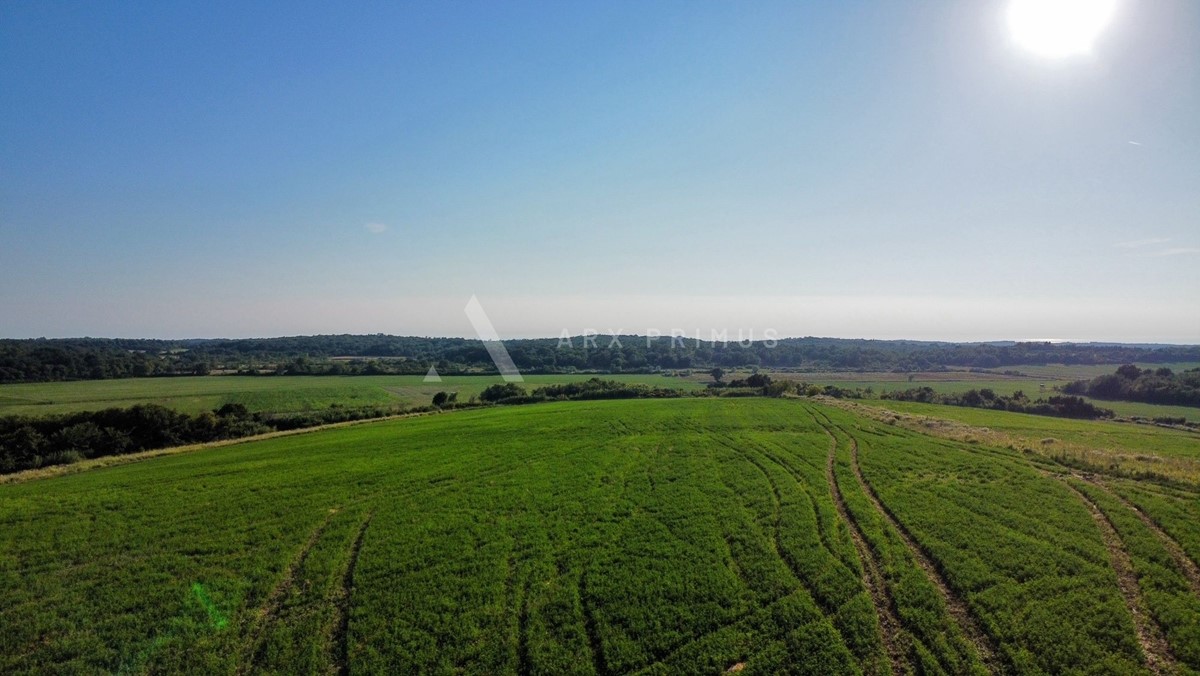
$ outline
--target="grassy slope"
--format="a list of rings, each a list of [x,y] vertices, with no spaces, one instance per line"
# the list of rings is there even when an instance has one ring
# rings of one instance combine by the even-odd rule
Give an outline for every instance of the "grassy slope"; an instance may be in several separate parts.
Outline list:
[[[357,670],[464,670],[476,672],[717,672],[743,661],[749,674],[790,666],[807,673],[849,673],[883,666],[878,625],[861,581],[861,567],[832,506],[823,471],[829,441],[801,401],[756,399],[584,402],[482,410],[358,426],[208,450],[0,488],[0,671],[73,669],[227,671],[246,664],[287,671],[321,669],[347,661]],[[1128,673],[1139,669],[1129,622],[1111,588],[1098,536],[1086,512],[1055,484],[1022,465],[1016,454],[997,457],[829,410],[828,417],[864,440],[864,472],[897,517],[931,552],[999,639],[1009,660],[1033,670],[1093,664]],[[1066,615],[1085,620],[1068,630],[1024,621]],[[963,660],[959,651],[930,663]]]
[[[879,420],[898,416],[896,422],[908,428],[956,440],[1021,450],[1050,464],[1067,466],[1079,470],[1172,483],[1182,486],[1200,487],[1200,433],[1125,422],[1076,420],[943,405],[874,400],[844,400],[838,405],[853,409],[858,408],[869,417]]]
[[[1109,421],[1086,421],[972,408],[885,400],[865,400],[861,403],[901,412],[937,417],[1012,434],[1037,442],[1043,439],[1066,439],[1096,448],[1155,456],[1174,457],[1194,459],[1200,458],[1200,433],[1137,424]]]

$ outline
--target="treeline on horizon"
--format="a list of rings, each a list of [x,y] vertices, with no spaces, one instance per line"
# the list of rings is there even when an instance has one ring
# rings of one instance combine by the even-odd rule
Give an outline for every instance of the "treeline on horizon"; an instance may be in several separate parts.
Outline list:
[[[755,367],[773,369],[820,369],[912,372],[952,368],[995,368],[1028,364],[1058,364],[1079,365],[1200,361],[1200,346],[1147,346],[1030,342],[1006,344],[988,343],[951,343],[821,338],[794,338],[746,343],[642,336],[594,336],[589,342],[579,335],[568,342],[555,338],[504,341],[517,367],[527,373],[633,373],[685,369]],[[234,373],[284,375],[424,375],[432,365],[443,375],[496,373],[484,343],[478,339],[410,337],[377,334],[308,336],[252,339],[211,339],[177,340],[83,338],[68,339],[0,339],[0,383],[12,383]]]
[[[1075,381],[1064,386],[1063,391],[1069,394],[1082,395],[1098,399],[1143,402],[1148,403],[1200,407],[1200,369],[1193,369],[1177,373],[1166,367],[1154,369],[1141,369],[1135,365],[1125,363],[1112,374],[1105,374],[1089,380]]]

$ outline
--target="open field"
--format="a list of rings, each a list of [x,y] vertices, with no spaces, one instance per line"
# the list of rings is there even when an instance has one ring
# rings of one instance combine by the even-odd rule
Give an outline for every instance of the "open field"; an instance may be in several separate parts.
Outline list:
[[[251,411],[286,413],[327,408],[333,404],[348,406],[427,405],[437,391],[456,391],[463,401],[502,379],[498,376],[445,376],[442,383],[423,383],[424,376],[242,376],[222,375],[8,384],[0,385],[0,415],[42,415],[153,403],[192,414],[215,409],[227,403],[242,403]],[[1004,396],[1021,389],[1032,398],[1054,394],[1054,388],[1072,381],[1114,371],[1115,366],[1014,366],[1010,368],[1025,375],[1005,376],[990,372],[940,371],[910,374],[881,372],[862,373],[848,372],[772,373],[773,377],[851,388],[870,388],[876,393],[928,386],[942,394],[989,388]],[[1200,422],[1200,409],[1133,402],[1089,400],[1122,416],[1179,417]],[[601,375],[605,379],[690,390],[703,389],[712,379],[706,372],[694,371],[684,377],[655,374]],[[525,375],[526,387],[586,380],[596,374]],[[1193,363],[1166,364],[1177,371],[1200,366]],[[747,376],[751,371],[731,371],[725,380]]]
[[[1114,372],[1118,365],[1019,365],[988,370],[957,370],[908,373],[888,372],[821,371],[803,372],[769,372],[773,377],[852,389],[870,389],[875,396],[886,391],[900,391],[927,386],[940,394],[960,393],[973,389],[991,389],[998,394],[1008,396],[1019,390],[1032,398],[1047,397],[1056,394],[1056,389],[1068,383]],[[1113,410],[1120,417],[1181,417],[1194,422],[1200,422],[1200,408],[1096,399],[1084,397],[1090,403]],[[1168,367],[1176,371],[1200,368],[1200,362],[1181,362],[1161,364],[1135,364],[1142,368]],[[685,378],[673,379],[675,383],[690,381],[702,386],[712,379],[706,373],[698,371]],[[749,370],[729,374],[726,378],[745,377]],[[1010,371],[1021,375],[1004,375],[1002,371]]]
[[[874,419],[888,421],[893,412],[903,419],[890,421],[922,432],[971,443],[983,443],[1017,450],[1078,468],[1127,476],[1146,476],[1200,487],[1200,433],[1125,422],[1076,420],[993,410],[886,400],[834,401],[838,407],[864,414]]]
[[[835,385],[846,388],[871,388],[876,395],[886,391],[899,391],[920,387],[928,387],[939,393],[961,393],[971,389],[991,389],[999,395],[1010,395],[1019,390],[1032,398],[1045,397],[1055,394],[1055,389],[1075,380],[1083,380],[1114,372],[1118,365],[1081,366],[1055,365],[1020,365],[992,370],[997,372],[945,371],[922,372],[913,374],[897,373],[871,373],[819,372],[799,374],[782,374],[782,376],[825,385]],[[1098,406],[1113,410],[1118,417],[1181,417],[1194,422],[1200,422],[1200,409],[1191,407],[1083,398]],[[1166,367],[1179,371],[1200,367],[1200,363],[1136,364],[1142,368]],[[1017,371],[1022,375],[1001,375],[999,371]]]
[[[458,392],[460,400],[465,400],[492,384],[503,382],[500,376],[445,376],[440,383],[424,383],[424,376],[228,376],[222,375],[9,384],[0,385],[0,415],[38,415],[102,409],[152,403],[192,414],[216,409],[227,403],[242,403],[252,412],[293,412],[325,408],[331,406],[428,405],[437,391]],[[607,380],[689,389],[700,389],[704,384],[680,378],[638,374],[603,376]],[[525,375],[525,385],[529,387],[586,380],[595,374]]]
[[[483,409],[372,423],[209,449],[0,487],[0,671],[236,672],[699,673],[1056,673],[1193,673],[1200,668],[1200,574],[1200,501],[1191,488],[1070,472],[1020,450],[932,436],[838,408],[795,399],[752,398],[574,402]],[[1146,436],[1136,443],[1146,454],[1195,459],[1197,447],[1167,430],[1124,426]],[[1059,439],[1107,439],[1107,424],[1046,419]],[[987,424],[1045,435],[1027,416],[999,413]]]

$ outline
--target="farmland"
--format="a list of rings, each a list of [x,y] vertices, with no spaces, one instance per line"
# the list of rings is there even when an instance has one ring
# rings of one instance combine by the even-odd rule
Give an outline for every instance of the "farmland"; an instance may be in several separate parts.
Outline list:
[[[1008,396],[1020,390],[1032,398],[1049,396],[1068,383],[1114,372],[1115,365],[1016,365],[1002,369],[944,370],[910,372],[864,371],[801,371],[771,372],[772,377],[852,389],[869,390],[876,396],[884,392],[926,387],[943,394],[959,394],[971,389],[992,389],[996,394]],[[1084,398],[1092,404],[1113,410],[1120,417],[1178,417],[1200,423],[1200,409],[1194,407]],[[1161,364],[1138,364],[1147,368],[1167,367],[1177,371],[1198,368],[1200,364],[1193,361]],[[708,374],[696,372],[684,380],[703,384],[709,380]]]
[[[0,415],[40,415],[93,410],[147,403],[156,404],[191,414],[214,410],[225,404],[242,404],[252,412],[286,413],[326,408],[333,404],[344,406],[402,406],[427,405],[437,391],[456,391],[463,402],[489,385],[503,381],[498,375],[482,376],[446,376],[439,382],[424,382],[424,376],[332,376],[310,377],[196,376],[10,384],[0,385]],[[605,379],[685,389],[700,389],[704,384],[692,380],[649,374],[605,375]],[[526,386],[533,387],[586,380],[594,375],[525,375]]]
[[[441,382],[424,382],[424,376],[411,375],[287,377],[220,375],[114,379],[65,382],[0,384],[0,415],[45,415],[151,403],[191,414],[214,410],[230,403],[245,405],[251,412],[292,413],[341,406],[426,406],[438,391],[457,391],[462,402],[502,379],[496,375],[444,376]],[[938,371],[910,373],[831,371],[771,373],[773,377],[849,388],[870,389],[875,393],[927,386],[941,393],[960,393],[970,389],[988,388],[1004,396],[1021,389],[1031,397],[1047,396],[1068,382],[1113,371],[1113,366],[1059,366],[1013,366],[1020,375],[965,371]],[[704,388],[713,379],[703,371],[669,371],[659,374],[604,374],[605,379],[692,391]],[[1089,400],[1096,404],[1114,410],[1118,416],[1178,417],[1200,422],[1200,409],[1133,402]],[[526,386],[532,387],[585,380],[595,374],[525,375]],[[1200,366],[1195,363],[1165,364],[1179,371]],[[741,377],[750,371],[730,371],[728,378]]]
[[[845,388],[871,388],[876,394],[888,391],[898,391],[918,387],[928,387],[939,393],[961,393],[971,389],[990,389],[1000,395],[1011,395],[1018,390],[1033,398],[1053,395],[1057,389],[1075,380],[1087,379],[1112,372],[1115,366],[1021,365],[1003,369],[1010,374],[995,371],[936,371],[907,374],[897,373],[818,372],[795,375],[814,383],[835,385]],[[1090,403],[1113,410],[1118,417],[1179,417],[1200,423],[1200,409],[1193,407],[1085,398]],[[1200,367],[1196,362],[1152,365],[1156,367],[1164,366],[1179,371]]]
[[[219,672],[719,673],[733,668],[745,673],[1190,673],[1200,670],[1200,573],[1200,507],[1194,483],[1164,485],[1117,476],[1075,473],[1039,453],[927,434],[850,410],[799,399],[702,399],[558,403],[478,409],[253,441],[0,487],[0,671]],[[1148,456],[1171,458],[1196,459],[1196,435],[1137,425],[1129,440],[1094,423],[1044,419],[1058,439],[1086,445],[1113,433]],[[934,407],[937,411],[991,414],[988,423],[1045,436],[1029,416]]]

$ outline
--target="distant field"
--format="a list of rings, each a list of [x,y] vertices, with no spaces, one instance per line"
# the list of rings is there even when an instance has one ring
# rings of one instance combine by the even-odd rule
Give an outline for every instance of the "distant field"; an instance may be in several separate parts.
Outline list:
[[[1200,560],[1200,503],[1193,492],[1140,482],[1069,483],[1017,450],[933,437],[854,413],[801,400],[753,398],[572,402],[481,409],[359,425],[168,456],[65,476],[0,486],[0,672],[391,673],[846,673],[1150,673],[1149,664],[1200,670],[1200,598],[1190,586],[1185,560]],[[1166,429],[1111,425],[1143,435],[1146,453],[1197,455]],[[1060,436],[1107,438],[1111,424],[1049,420]],[[987,424],[1026,430],[1041,420],[1001,413],[987,416]],[[1122,500],[1136,501],[1162,528],[1149,527]]]
[[[0,415],[38,415],[130,406],[141,403],[153,403],[189,413],[213,410],[226,403],[241,403],[252,411],[289,412],[326,408],[333,404],[345,406],[394,405],[427,405],[438,391],[458,392],[463,401],[493,384],[503,382],[499,376],[446,376],[441,383],[424,383],[422,376],[223,376],[124,379],[0,385]],[[617,375],[602,377],[625,382],[691,389],[703,387],[699,382],[657,375]],[[525,377],[525,387],[586,380],[594,375],[536,375]]]
[[[38,415],[153,403],[192,414],[217,408],[226,403],[241,403],[252,411],[291,412],[327,408],[334,404],[345,406],[427,405],[437,391],[456,391],[463,401],[502,379],[498,376],[446,376],[441,383],[423,383],[423,376],[218,376],[151,378],[0,385],[0,415]],[[941,393],[988,388],[1006,396],[1020,389],[1033,398],[1055,394],[1054,388],[1071,381],[1114,371],[1116,366],[1018,366],[1010,368],[1028,375],[1016,376],[960,371],[915,373],[911,382],[906,374],[880,372],[862,373],[844,372],[776,373],[772,376],[851,388],[869,388],[876,393],[928,386]],[[1095,404],[1114,410],[1119,416],[1178,417],[1200,422],[1200,408],[1094,400]],[[601,375],[605,379],[690,390],[702,389],[713,379],[704,371],[694,371],[685,378],[658,374]],[[525,376],[526,388],[598,377],[592,374]],[[747,377],[750,371],[730,371],[725,380]],[[1176,371],[1196,367],[1200,364],[1167,364]]]
[[[1010,395],[1019,390],[1034,399],[1057,394],[1055,388],[1076,380],[1088,379],[1115,371],[1118,365],[1084,366],[1052,365],[1048,366],[1021,365],[992,370],[997,372],[1005,370],[1017,371],[1025,375],[1009,376],[992,373],[960,371],[914,373],[911,381],[907,373],[868,373],[822,372],[795,374],[780,374],[780,376],[824,385],[829,384],[847,388],[871,388],[876,395],[885,391],[898,391],[920,387],[928,387],[940,393],[959,393],[967,390],[988,388],[1002,395]],[[1119,417],[1180,417],[1200,423],[1200,408],[1084,398],[1098,406],[1113,410]],[[1177,371],[1200,367],[1200,363],[1173,363],[1169,364],[1137,364],[1143,368],[1157,368],[1165,366]]]

